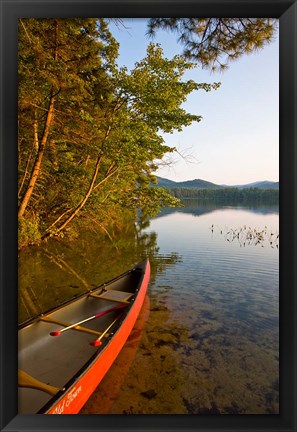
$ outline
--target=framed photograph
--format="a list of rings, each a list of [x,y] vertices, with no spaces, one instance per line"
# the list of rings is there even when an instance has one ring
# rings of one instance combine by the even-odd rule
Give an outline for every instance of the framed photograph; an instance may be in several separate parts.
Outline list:
[[[1,430],[148,431],[297,431],[296,396],[296,288],[297,47],[297,5],[295,1],[239,1],[121,0],[1,1],[1,295]]]

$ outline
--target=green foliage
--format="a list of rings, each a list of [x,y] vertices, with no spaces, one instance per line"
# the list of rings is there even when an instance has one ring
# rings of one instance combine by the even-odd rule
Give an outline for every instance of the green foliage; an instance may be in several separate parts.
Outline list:
[[[155,36],[156,30],[161,29],[172,31],[178,34],[178,41],[183,45],[184,49],[183,53],[184,57],[198,63],[207,68],[225,70],[229,63],[239,58],[244,54],[248,54],[261,48],[270,42],[274,36],[278,20],[269,18],[150,18],[148,32],[151,36]]]
[[[46,150],[42,163],[42,168],[28,210],[36,209],[50,220],[61,212],[77,203],[90,177],[90,170],[87,165],[92,166],[92,158],[97,156],[95,131],[102,134],[105,132],[98,130],[98,121],[94,116],[104,117],[106,113],[96,101],[107,98],[111,91],[108,72],[118,52],[118,45],[112,37],[103,20],[87,19],[20,19],[19,24],[19,172],[19,198],[21,203],[29,181],[31,172],[44,130],[50,95],[54,92],[55,96],[54,120],[52,121]],[[51,201],[53,188],[55,190],[56,202]]]
[[[182,127],[190,125],[194,121],[200,122],[202,116],[190,114],[180,107],[182,103],[186,101],[187,97],[192,91],[202,89],[206,91],[218,88],[220,84],[197,83],[192,80],[182,81],[182,77],[186,71],[194,67],[194,64],[186,60],[180,56],[175,56],[170,60],[163,57],[163,52],[160,45],[150,44],[147,49],[147,56],[140,62],[136,63],[135,67],[129,76],[123,68],[119,75],[119,88],[120,96],[127,100],[130,112],[132,112],[133,117],[143,121],[152,126],[158,131],[162,130],[164,132],[171,133],[175,130],[181,131]]]
[[[162,207],[181,207],[183,206],[177,198],[172,196],[163,188],[150,188],[144,192],[145,201],[143,202],[142,209],[143,215],[146,217],[152,217],[156,216]]]
[[[199,90],[209,91],[218,88],[219,84],[196,83],[192,80],[183,80],[184,73],[195,65],[178,55],[168,60],[159,45],[150,44],[144,59],[138,62],[130,73],[125,68],[117,68],[118,45],[110,33],[105,19],[32,19],[19,19],[19,203],[23,202],[30,183],[45,130],[48,130],[48,137],[44,144],[40,169],[34,171],[38,177],[26,208],[25,217],[33,213],[39,214],[43,222],[41,236],[49,236],[60,233],[77,218],[87,220],[90,213],[105,230],[108,224],[115,224],[115,214],[119,220],[125,208],[135,212],[141,208],[143,214],[155,214],[162,205],[177,205],[178,201],[162,189],[149,187],[156,178],[151,174],[156,168],[155,160],[161,160],[165,154],[176,150],[164,144],[163,132],[171,133],[201,120],[201,116],[189,113],[181,107],[191,92]],[[49,101],[54,98],[53,115],[48,123]]]
[[[31,244],[38,242],[41,238],[40,229],[40,218],[38,215],[30,214],[25,217],[19,218],[18,225],[18,244],[19,248]]]

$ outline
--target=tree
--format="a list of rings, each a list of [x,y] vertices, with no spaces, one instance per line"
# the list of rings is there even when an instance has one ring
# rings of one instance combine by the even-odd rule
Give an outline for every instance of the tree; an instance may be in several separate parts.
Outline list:
[[[177,201],[160,188],[150,189],[150,183],[156,179],[150,174],[155,168],[154,159],[162,159],[165,153],[175,151],[164,144],[164,139],[159,135],[160,131],[170,133],[201,119],[201,116],[190,114],[180,107],[191,91],[202,89],[206,91],[217,88],[218,84],[195,83],[191,80],[183,82],[182,77],[186,70],[194,65],[177,55],[171,60],[164,58],[162,49],[157,45],[150,44],[147,49],[147,56],[141,61],[137,63],[130,74],[123,68],[119,70],[114,69],[111,75],[111,80],[113,87],[113,99],[112,104],[114,108],[112,115],[106,124],[106,132],[100,143],[98,156],[89,186],[86,193],[76,208],[72,210],[60,226],[54,230],[56,234],[63,230],[86,204],[92,194],[91,204],[100,213],[103,200],[105,208],[109,204],[115,204],[123,208],[135,209],[140,208],[149,215],[155,212],[160,204],[167,204],[176,205]],[[102,181],[99,168],[105,166],[103,180],[115,173],[112,190],[101,187]]]
[[[47,183],[49,174],[58,170],[57,153],[76,139],[76,144],[82,149],[88,141],[89,137],[82,126],[85,114],[94,104],[94,98],[103,98],[108,91],[108,78],[104,61],[112,62],[117,54],[117,45],[109,33],[103,20],[87,19],[20,19],[19,24],[19,179],[19,217],[22,217],[34,193],[38,201],[43,192],[37,190],[39,185]],[[42,164],[47,148],[49,148],[48,159],[48,169],[42,169]]]
[[[109,32],[106,21],[93,19],[21,19],[19,25],[19,215],[20,226],[28,221],[36,223],[43,238],[61,233],[71,222],[80,216],[96,220],[104,229],[125,210],[134,211],[140,208],[145,212],[151,213],[161,204],[176,204],[177,200],[162,190],[156,188],[152,191],[149,185],[154,179],[155,160],[174,150],[166,146],[160,132],[172,132],[201,119],[199,115],[189,114],[180,106],[192,91],[202,89],[206,91],[217,88],[219,84],[196,83],[192,80],[182,81],[183,73],[194,65],[179,55],[170,60],[163,57],[162,49],[157,45],[150,44],[145,58],[137,64],[131,74],[124,68],[118,69],[116,61],[118,45]]]
[[[224,70],[228,66],[230,62],[236,60],[244,54],[250,53],[263,47],[272,40],[276,30],[277,20],[269,18],[150,18],[148,26],[148,35],[155,36],[157,29],[162,29],[175,32],[178,36],[178,40],[184,48],[183,55],[187,58],[200,64],[205,68]]]

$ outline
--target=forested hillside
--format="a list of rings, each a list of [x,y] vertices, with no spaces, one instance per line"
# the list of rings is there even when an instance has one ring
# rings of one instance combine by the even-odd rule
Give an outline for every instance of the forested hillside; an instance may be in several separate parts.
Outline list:
[[[225,189],[229,188],[248,189],[252,188],[269,189],[279,189],[279,182],[265,181],[259,181],[247,184],[237,185],[232,185],[216,184],[205,180],[199,179],[190,180],[184,181],[174,181],[161,177],[157,176],[157,184],[158,186],[170,189],[182,188],[191,189],[189,188],[198,189]]]
[[[233,202],[231,203],[260,202],[264,202],[274,204],[278,204],[279,200],[279,191],[276,189],[250,188],[245,188],[241,189],[237,188],[203,189],[185,188],[172,188],[168,191],[175,197],[179,199],[186,198],[195,198],[203,200],[213,200],[217,202],[227,203]]]

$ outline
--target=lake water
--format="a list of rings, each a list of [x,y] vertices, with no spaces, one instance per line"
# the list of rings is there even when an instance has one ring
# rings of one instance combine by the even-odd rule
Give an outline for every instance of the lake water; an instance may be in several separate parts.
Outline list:
[[[205,205],[189,199],[181,209],[164,209],[141,233],[132,228],[111,243],[107,240],[98,242],[93,232],[67,243],[53,241],[41,247],[22,252],[19,258],[19,274],[20,296],[19,310],[20,320],[45,310],[77,293],[111,278],[130,267],[145,256],[150,256],[152,275],[148,295],[150,301],[142,329],[138,333],[139,342],[127,369],[117,390],[109,393],[119,364],[129,364],[124,352],[97,390],[82,410],[82,414],[260,414],[279,414],[279,276],[278,231],[279,215],[277,207],[260,205],[246,207]],[[108,408],[103,408],[102,399],[109,399]]]

